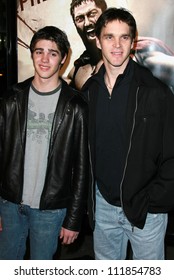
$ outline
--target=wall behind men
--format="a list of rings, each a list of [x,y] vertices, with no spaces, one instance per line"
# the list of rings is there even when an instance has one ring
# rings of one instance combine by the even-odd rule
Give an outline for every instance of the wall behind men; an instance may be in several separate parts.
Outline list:
[[[66,65],[63,69],[64,73],[61,73],[66,76],[72,67],[74,60],[84,51],[84,46],[76,30],[70,14],[70,6],[71,0],[18,0],[17,11],[17,25],[18,47],[18,81],[21,81],[33,75],[33,68],[29,48],[30,41],[35,31],[46,25],[54,25],[65,31],[70,41],[72,51]],[[123,7],[129,9],[133,14],[137,22],[139,36],[154,37],[161,40],[166,44],[174,51],[174,24],[173,20],[174,16],[174,9],[173,0],[129,0],[106,0],[108,7]]]

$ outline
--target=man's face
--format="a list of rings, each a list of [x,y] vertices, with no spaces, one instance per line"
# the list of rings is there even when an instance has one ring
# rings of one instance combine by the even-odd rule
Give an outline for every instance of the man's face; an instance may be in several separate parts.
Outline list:
[[[109,22],[103,27],[101,31],[100,38],[96,40],[98,48],[102,49],[102,54],[103,60],[106,66],[112,69],[116,68],[123,72],[129,60],[130,51],[133,46],[133,43],[131,37],[130,28],[127,23],[118,20],[114,20],[110,22]]]
[[[57,46],[55,42],[50,40],[40,39],[36,44],[34,50],[32,54],[33,63],[35,71],[35,77],[49,80],[48,79],[52,80],[53,79],[57,79],[58,75],[61,65],[61,63],[64,63],[66,56],[62,59],[61,53]]]
[[[78,6],[74,8],[74,21],[78,32],[84,42],[88,42],[88,43],[94,40],[95,38],[95,31],[94,33],[95,24],[100,15],[101,15],[102,11],[101,9],[97,7],[94,1],[87,0],[86,2],[82,2],[81,5]]]

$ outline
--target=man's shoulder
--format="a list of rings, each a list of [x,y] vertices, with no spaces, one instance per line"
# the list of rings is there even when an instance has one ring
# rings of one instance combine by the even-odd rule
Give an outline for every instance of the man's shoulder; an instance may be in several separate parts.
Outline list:
[[[33,77],[31,77],[23,81],[17,83],[12,86],[10,90],[11,90],[15,93],[20,93],[24,91],[30,87],[33,79]]]
[[[81,91],[83,92],[90,88],[94,87],[96,83],[96,79],[95,81],[94,77],[90,77],[85,83],[82,88]]]
[[[153,74],[151,71],[151,70],[144,66],[139,64],[138,62],[133,61],[134,65],[134,69],[135,77],[136,77],[145,83],[151,84],[152,83],[156,83],[158,80]]]
[[[62,79],[62,89],[64,92],[64,93],[68,94],[69,98],[70,101],[75,104],[75,103],[82,104],[80,105],[84,104],[86,107],[87,102],[86,99],[82,93],[82,92],[74,88],[68,84],[67,83],[67,82]]]
[[[84,92],[85,91],[89,89],[95,89],[100,83],[104,78],[104,65],[102,64],[98,70],[98,72],[93,75],[87,79],[87,80],[84,84],[81,90]]]
[[[134,62],[135,76],[135,77],[139,82],[140,85],[145,86],[149,88],[149,90],[153,88],[154,89],[158,90],[160,92],[170,92],[170,90],[167,84],[166,84],[161,80],[157,77],[153,75],[153,74],[147,67],[143,66],[136,62]]]
[[[33,79],[33,77],[31,77],[23,81],[15,83],[16,84],[11,85],[5,93],[3,97],[3,98],[6,102],[8,100],[10,101],[12,100],[19,95],[19,96],[24,92],[26,91],[24,90],[28,90],[30,86]]]

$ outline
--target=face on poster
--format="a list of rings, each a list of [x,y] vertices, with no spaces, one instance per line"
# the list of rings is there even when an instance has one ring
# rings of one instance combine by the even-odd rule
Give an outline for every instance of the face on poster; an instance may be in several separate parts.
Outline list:
[[[17,13],[18,58],[18,80],[21,81],[33,75],[33,67],[29,47],[30,41],[35,31],[47,25],[54,25],[66,32],[71,45],[71,51],[66,64],[62,70],[62,75],[66,76],[72,67],[74,62],[85,49],[85,47],[76,29],[70,13],[70,8],[71,0],[18,0]],[[136,20],[138,29],[138,34],[139,36],[156,38],[162,40],[170,49],[174,51],[173,47],[174,45],[174,24],[173,19],[174,13],[173,0],[129,0],[106,0],[107,6],[110,7],[122,7],[127,9],[132,13]]]

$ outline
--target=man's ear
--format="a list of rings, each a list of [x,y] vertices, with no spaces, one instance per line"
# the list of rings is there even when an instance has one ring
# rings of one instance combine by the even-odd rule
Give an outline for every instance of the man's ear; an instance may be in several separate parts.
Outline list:
[[[135,40],[133,40],[131,44],[131,49],[134,49],[135,45]]]
[[[66,60],[67,56],[66,53],[63,59],[62,58],[61,64],[63,65]]]
[[[96,44],[97,48],[101,49],[101,45],[99,40],[97,36],[96,39]]]

